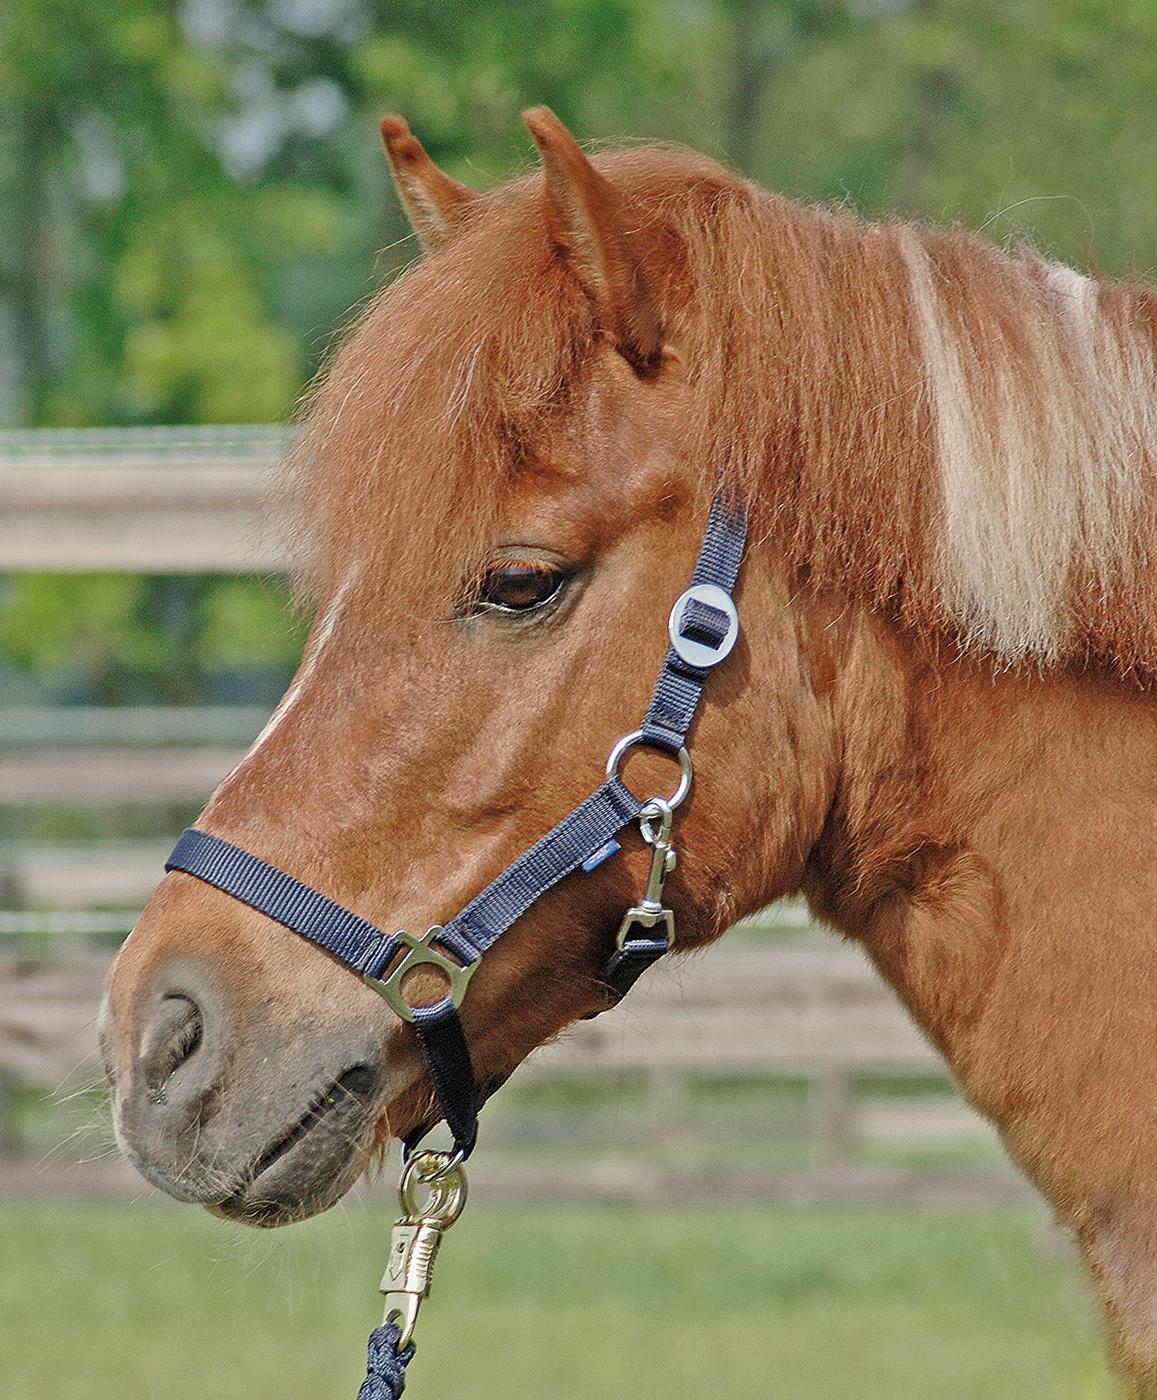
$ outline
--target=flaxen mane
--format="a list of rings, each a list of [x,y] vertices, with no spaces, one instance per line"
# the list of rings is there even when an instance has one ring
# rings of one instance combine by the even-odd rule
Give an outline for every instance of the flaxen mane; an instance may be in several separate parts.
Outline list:
[[[925,633],[991,656],[1000,664],[1095,665],[1149,683],[1157,674],[1157,296],[1151,288],[1089,280],[1032,252],[1003,254],[968,232],[865,222],[769,196],[697,155],[642,147],[601,156],[594,163],[625,197],[637,256],[667,332],[690,363],[699,417],[686,460],[708,496],[720,471],[731,475],[755,505],[758,530],[775,541],[792,569]],[[356,570],[376,573],[385,598],[395,570],[437,611],[477,552],[512,480],[580,375],[598,335],[590,305],[552,247],[542,218],[540,177],[534,175],[490,194],[449,246],[411,267],[369,306],[316,391],[294,458],[308,584],[323,595]]]

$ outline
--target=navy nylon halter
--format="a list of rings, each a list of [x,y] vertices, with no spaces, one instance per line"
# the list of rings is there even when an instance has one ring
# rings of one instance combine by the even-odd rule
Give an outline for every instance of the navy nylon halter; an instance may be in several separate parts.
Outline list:
[[[477,1084],[457,1010],[472,971],[484,953],[545,893],[577,869],[591,871],[618,851],[617,835],[633,821],[645,816],[644,805],[618,777],[618,762],[633,745],[652,746],[680,758],[684,777],[675,800],[653,804],[669,813],[690,785],[690,764],[684,745],[711,669],[731,652],[739,629],[732,596],[746,545],[746,515],[742,507],[721,492],[714,500],[690,588],[677,600],[670,619],[670,644],[641,727],[621,740],[610,757],[607,779],[566,817],[511,864],[444,926],[433,926],[422,939],[400,932],[392,935],[284,871],[213,834],[190,827],[180,837],[164,868],[192,875],[281,924],[330,953],[382,993],[397,1012],[414,1026],[440,1106],[461,1161],[472,1151],[477,1133],[477,1113],[486,1095]],[[646,968],[670,949],[669,926],[637,908],[624,924],[618,947],[601,974],[611,1005],[621,998]],[[413,1007],[404,1002],[400,984],[408,971],[424,962],[435,965],[450,981],[450,992],[434,1005]],[[433,1125],[428,1123],[411,1140],[411,1144]]]

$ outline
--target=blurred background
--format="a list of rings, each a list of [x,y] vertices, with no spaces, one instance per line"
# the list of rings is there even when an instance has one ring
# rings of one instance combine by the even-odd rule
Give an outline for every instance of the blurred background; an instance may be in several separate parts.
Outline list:
[[[376,118],[400,110],[450,173],[483,188],[531,165],[520,110],[545,101],[585,140],[649,137],[688,142],[786,194],[885,215],[963,221],[1002,242],[1031,238],[1054,256],[1111,275],[1152,272],[1157,253],[1157,0],[169,0],[5,0],[0,28],[0,1393],[25,1400],[225,1400],[275,1392],[290,1400],[354,1394],[389,1229],[391,1172],[327,1218],[271,1237],[245,1233],[153,1195],[115,1158],[92,1050],[92,1022],[104,966],[155,882],[165,850],[261,726],[292,673],[306,624],[285,611],[287,569],[265,499],[295,400],[351,310],[416,253],[389,188]],[[789,907],[772,910],[683,971],[659,973],[618,1012],[539,1056],[490,1108],[474,1203],[446,1248],[411,1376],[415,1396],[655,1397],[694,1388],[744,1399],[1100,1400],[1113,1394],[1073,1253],[862,959]]]

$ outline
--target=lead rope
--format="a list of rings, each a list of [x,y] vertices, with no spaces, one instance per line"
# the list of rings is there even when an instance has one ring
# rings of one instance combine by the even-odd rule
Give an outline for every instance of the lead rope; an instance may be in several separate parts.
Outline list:
[[[405,1388],[405,1369],[416,1351],[412,1341],[405,1349],[400,1348],[401,1329],[395,1324],[383,1324],[371,1333],[368,1346],[367,1375],[358,1392],[357,1400],[399,1400]]]
[[[421,1304],[429,1295],[433,1269],[443,1234],[455,1223],[465,1206],[468,1190],[466,1172],[456,1154],[425,1150],[414,1154],[405,1162],[399,1186],[400,1216],[393,1228],[389,1255],[379,1288],[385,1298],[383,1323],[370,1334],[366,1376],[356,1400],[399,1400],[405,1386],[405,1371],[415,1352],[412,1335]],[[428,1192],[424,1204],[419,1201],[419,1190]]]

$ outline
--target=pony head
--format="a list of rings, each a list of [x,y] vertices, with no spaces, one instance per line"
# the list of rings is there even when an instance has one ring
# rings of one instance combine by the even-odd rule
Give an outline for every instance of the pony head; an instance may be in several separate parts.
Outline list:
[[[666,646],[666,612],[687,583],[714,491],[724,479],[741,491],[757,465],[742,408],[761,352],[717,266],[725,248],[750,233],[763,197],[713,163],[683,152],[644,148],[589,159],[550,111],[528,113],[541,171],[483,196],[442,174],[398,117],[381,127],[399,191],[425,252],[360,318],[313,394],[291,461],[304,589],[318,611],[298,674],[254,747],[218,788],[197,823],[325,892],[388,931],[443,923],[599,783],[609,749],[640,719]],[[411,1032],[350,972],[285,928],[178,871],[165,877],[117,959],[109,981],[103,1034],[121,1143],[146,1176],[174,1195],[259,1224],[278,1224],[332,1204],[391,1136],[403,1136],[430,1115],[430,1089]],[[667,885],[680,949],[698,946],[774,895],[796,886],[829,800],[835,770],[818,657],[802,643],[786,569],[755,551],[738,596],[760,625],[711,682],[695,736],[697,789],[680,816],[680,866]],[[501,1081],[535,1047],[605,1001],[600,978],[624,909],[638,900],[650,853],[631,835],[617,860],[561,882],[482,959],[461,1013],[480,1081]],[[623,775],[640,796],[673,787],[670,759],[636,752]],[[439,974],[416,970],[410,1000],[441,996]],[[752,773],[776,774],[772,804]]]

